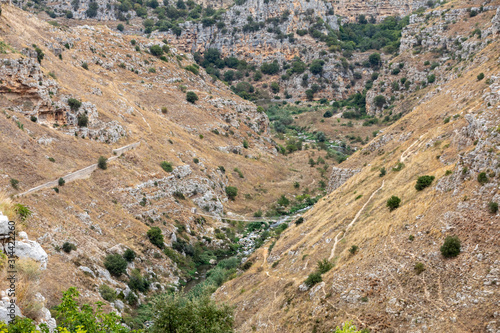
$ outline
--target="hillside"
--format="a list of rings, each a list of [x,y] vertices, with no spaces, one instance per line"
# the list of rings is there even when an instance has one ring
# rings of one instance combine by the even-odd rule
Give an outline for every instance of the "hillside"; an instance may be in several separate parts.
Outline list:
[[[495,332],[500,329],[497,313],[499,296],[498,283],[498,261],[499,216],[494,207],[499,200],[499,110],[498,79],[500,72],[498,33],[499,11],[495,15],[478,26],[482,33],[474,55],[448,72],[438,87],[427,88],[412,111],[385,130],[333,172],[331,185],[334,190],[303,216],[304,222],[286,229],[270,250],[269,243],[251,257],[252,267],[239,277],[228,282],[217,291],[217,299],[236,305],[237,331],[323,332],[349,321],[370,331]],[[430,40],[445,40],[442,34],[459,36],[467,31],[462,23],[469,15],[458,1],[446,5],[454,8],[456,20],[440,33],[435,30],[447,17],[438,13],[429,13],[427,22],[411,17],[406,37],[415,32],[423,33],[422,52],[415,54],[410,48],[402,51],[398,59],[421,61],[425,58],[425,47],[437,47]],[[461,252],[456,258],[446,259],[439,250],[447,236],[457,236],[461,242]],[[328,260],[335,266],[308,285],[304,281],[318,269],[316,263],[321,260]],[[418,178],[425,175],[435,176],[430,186],[418,192],[415,187]],[[393,194],[401,199],[400,207],[391,211],[385,204]],[[350,170],[358,172],[342,185]]]
[[[500,1],[460,1],[283,1],[279,0],[191,1],[122,0],[118,2],[77,0],[69,2],[47,1],[1,3],[0,20],[0,214],[0,238],[8,242],[8,219],[16,221],[19,281],[18,313],[54,328],[62,292],[73,286],[81,292],[81,302],[103,301],[105,312],[118,313],[117,324],[125,330],[165,331],[152,325],[159,317],[153,314],[154,303],[166,297],[165,309],[212,299],[234,316],[225,317],[236,332],[328,332],[348,321],[372,332],[500,332],[499,301],[498,205],[500,201]],[[4,255],[0,256],[0,321],[6,321],[7,264]],[[461,251],[445,258],[441,248],[448,237],[458,237]]]
[[[207,260],[216,258],[211,250],[223,257],[232,252],[232,240],[215,238],[221,227],[228,232],[234,232],[234,226],[221,222],[220,217],[251,216],[258,211],[269,209],[282,194],[296,196],[304,191],[293,187],[294,183],[303,184],[311,194],[324,192],[315,181],[321,177],[318,171],[308,172],[308,152],[287,156],[279,154],[270,136],[268,118],[255,105],[236,96],[220,81],[214,81],[193,63],[191,55],[183,53],[159,40],[118,34],[101,25],[71,27],[43,21],[15,7],[3,4],[0,19],[0,77],[0,125],[2,129],[0,190],[15,204],[22,204],[33,212],[25,222],[16,217],[12,206],[3,211],[18,221],[18,232],[25,230],[31,240],[36,240],[48,255],[48,262],[29,298],[40,290],[50,306],[58,304],[62,290],[75,285],[90,300],[101,299],[98,289],[103,283],[125,291],[128,287],[126,277],[112,277],[103,266],[104,258],[111,253],[122,253],[128,248],[135,251],[138,259],[128,270],[128,275],[138,267],[144,276],[157,281],[159,290],[191,280],[197,274],[192,262],[185,268],[174,253],[168,257],[158,248],[152,245],[146,234],[151,227],[159,227],[167,245],[195,243],[211,253]],[[101,170],[95,166],[100,156],[108,157],[107,170]],[[235,200],[228,200],[226,188],[236,186],[238,193]],[[198,98],[193,104],[185,100],[188,92],[194,92]],[[62,251],[64,243],[73,244],[77,250]],[[154,56],[151,50],[156,44],[163,55]],[[29,191],[48,182],[49,185],[36,191]],[[162,161],[172,166],[162,169]],[[201,218],[197,213],[209,215]]]

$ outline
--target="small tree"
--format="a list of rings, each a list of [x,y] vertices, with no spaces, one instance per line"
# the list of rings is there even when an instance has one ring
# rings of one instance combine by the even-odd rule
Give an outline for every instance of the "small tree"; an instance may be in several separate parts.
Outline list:
[[[414,267],[414,269],[417,275],[421,274],[424,270],[425,272],[425,267],[423,263],[419,262],[417,262]]]
[[[76,250],[77,248],[75,244],[69,242],[65,242],[62,246],[62,250],[67,253],[69,253],[73,250]]]
[[[499,206],[497,202],[490,202],[488,206],[489,206],[489,209],[492,214],[496,214],[498,211]]]
[[[329,118],[333,116],[333,114],[331,110],[327,110],[323,115],[324,118]]]
[[[198,97],[193,91],[188,91],[186,95],[186,100],[189,102],[194,104],[199,98]]]
[[[128,262],[130,262],[134,261],[135,257],[136,257],[136,253],[132,250],[128,248],[128,250],[127,248],[123,254],[123,258]]]
[[[484,79],[485,76],[484,73],[480,73],[477,77],[478,82],[479,81],[483,79]]]
[[[151,243],[156,246],[160,248],[163,248],[164,246],[164,241],[162,233],[160,228],[156,227],[153,227],[148,230],[147,235]]]
[[[302,224],[304,222],[304,218],[303,217],[299,217],[295,222],[296,225]]]
[[[87,127],[88,125],[88,117],[85,113],[81,113],[83,114],[78,115],[77,119],[78,121],[78,126],[81,127]]]
[[[19,181],[17,179],[11,178],[10,181],[11,186],[15,189],[17,190],[18,189]]]
[[[164,171],[168,172],[172,172],[173,170],[173,168],[172,163],[164,161],[160,164],[160,165]]]
[[[74,98],[69,98],[67,102],[70,107],[70,108],[72,111],[76,111],[80,108],[82,103],[78,100]]]
[[[381,63],[381,57],[379,53],[372,53],[369,57],[369,62],[372,67],[379,67]]]
[[[305,284],[309,287],[311,287],[320,282],[322,282],[321,272],[314,272],[310,274],[305,281]]]
[[[119,30],[121,32],[125,31],[124,30],[124,25],[120,23],[120,24],[117,25],[117,30]]]
[[[103,157],[105,156],[100,156],[98,160],[97,166],[99,166],[97,167],[103,170],[106,170],[107,168],[107,158]]]
[[[461,243],[458,237],[456,236],[447,236],[445,240],[443,245],[441,246],[440,250],[443,256],[446,258],[456,257],[461,251]]]
[[[154,56],[159,57],[163,55],[163,49],[158,45],[154,45],[150,47],[150,53]]]
[[[416,182],[415,189],[418,191],[420,191],[431,185],[431,184],[435,178],[436,177],[432,176],[424,175],[426,176],[422,176],[417,179],[417,184]]]
[[[390,196],[392,197],[387,200],[387,207],[392,211],[396,209],[400,206],[401,200],[399,197],[395,196]]]
[[[386,102],[386,98],[382,95],[377,95],[374,99],[374,103],[377,108],[381,108]]]
[[[482,185],[486,184],[488,181],[488,177],[486,173],[484,172],[480,172],[482,173],[479,173],[477,178],[478,182]]]
[[[323,260],[317,262],[318,272],[319,270],[320,274],[323,274],[327,272],[332,269],[334,265],[327,259],[323,259]]]
[[[128,265],[127,261],[120,255],[118,254],[111,254],[107,256],[106,257],[104,263],[105,268],[109,271],[111,275],[118,277],[125,273]]]
[[[234,200],[238,193],[238,189],[236,187],[232,186],[227,186],[225,190],[226,194],[227,195],[229,199]]]

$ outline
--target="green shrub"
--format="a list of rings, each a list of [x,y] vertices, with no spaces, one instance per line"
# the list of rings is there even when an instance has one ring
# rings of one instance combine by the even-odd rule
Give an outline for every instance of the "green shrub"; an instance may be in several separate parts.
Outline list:
[[[173,192],[173,197],[179,200],[185,200],[185,198],[184,194],[180,191],[176,190],[178,191]]]
[[[443,256],[446,258],[456,257],[461,251],[461,243],[458,237],[456,236],[447,236],[445,240],[443,245],[441,246],[440,250]]]
[[[383,167],[380,169],[380,173],[379,176],[382,177],[386,175],[386,171],[385,167]]]
[[[323,259],[323,260],[317,262],[318,272],[321,274],[323,274],[327,272],[332,269],[334,265],[327,259]]]
[[[117,30],[119,30],[121,32],[125,31],[124,30],[124,25],[120,23],[120,24],[117,25]]]
[[[151,243],[156,246],[160,248],[163,248],[164,246],[164,242],[162,232],[160,228],[156,227],[153,227],[148,230],[147,235]]]
[[[135,292],[129,292],[129,294],[125,297],[125,301],[131,306],[135,306],[137,304],[138,300],[137,296],[133,293]]]
[[[117,295],[116,291],[112,288],[105,284],[102,284],[99,288],[99,292],[102,298],[107,301],[109,302],[113,302],[116,300],[117,296]]]
[[[477,77],[478,82],[479,81],[483,79],[484,79],[485,76],[484,73],[480,73]]]
[[[100,156],[98,160],[97,166],[99,166],[97,167],[103,170],[106,170],[107,168],[107,158],[103,156]]]
[[[304,222],[304,218],[303,217],[299,217],[295,222],[296,225],[302,224]]]
[[[417,275],[421,274],[424,270],[425,272],[425,267],[423,263],[419,262],[417,262],[414,267],[414,269]]]
[[[249,144],[247,140],[244,140],[243,142],[243,146],[246,150],[247,148],[248,150]]]
[[[133,291],[138,291],[143,293],[147,291],[149,291],[148,290],[150,286],[150,282],[141,275],[138,269],[134,269],[131,273],[131,275],[128,284],[129,288]]]
[[[75,244],[69,242],[65,242],[62,246],[62,250],[67,253],[69,253],[73,250],[76,250],[77,248]]]
[[[359,246],[353,245],[352,245],[350,249],[349,248],[349,252],[353,255],[356,254],[359,248],[357,247]]]
[[[154,322],[149,332],[153,333],[176,332],[199,332],[203,331],[210,332],[233,332],[233,308],[226,305],[219,305],[206,294],[202,294],[198,297],[192,297],[192,295],[185,295],[180,293],[170,294],[165,293],[158,298],[154,306],[153,313]],[[199,328],[202,322],[204,329]]]
[[[81,68],[85,68],[83,69],[88,70],[88,66],[87,62],[83,62],[81,66],[83,67]]]
[[[377,95],[374,99],[374,103],[377,108],[381,108],[386,102],[386,98],[382,95]]]
[[[225,190],[226,194],[227,195],[229,199],[234,200],[238,193],[238,189],[236,187],[232,186],[227,186]]]
[[[416,183],[415,187],[417,191],[420,191],[431,185],[433,181],[435,178],[434,176],[430,176],[426,175],[418,178]]]
[[[331,110],[327,110],[323,115],[324,118],[329,118],[333,116],[333,114]]]
[[[356,326],[352,324],[352,323],[348,321],[349,322],[344,323],[342,327],[343,328],[341,328],[337,326],[335,331],[333,332],[336,333],[368,333],[369,331],[365,329],[361,330],[358,331]]]
[[[492,214],[496,214],[498,212],[498,208],[499,206],[497,202],[491,202],[488,204],[489,208],[489,209]]]
[[[67,102],[70,107],[70,108],[72,111],[76,111],[80,108],[82,103],[78,100],[73,98],[69,98]]]
[[[31,210],[27,207],[21,204],[15,204],[14,207],[14,209],[21,219],[23,221],[24,221],[29,217],[33,214],[32,213]]]
[[[150,53],[154,56],[159,57],[163,55],[163,49],[158,45],[154,45],[150,47]]]
[[[88,118],[87,114],[83,113],[77,116],[77,123],[79,127],[87,127],[88,125]]]
[[[188,91],[186,94],[186,100],[189,102],[194,104],[199,98],[198,97],[193,91]]]
[[[19,180],[12,178],[11,177],[10,182],[11,186],[15,189],[18,190]]]
[[[322,282],[321,272],[314,272],[310,274],[309,275],[305,281],[305,284],[309,287],[311,287],[320,282]]]
[[[130,262],[134,261],[135,257],[136,257],[136,253],[132,250],[128,248],[128,249],[125,250],[123,254],[123,258],[128,262]]]
[[[401,171],[404,167],[405,166],[404,163],[400,162],[398,162],[396,166],[391,169],[396,172]]]
[[[127,261],[120,255],[118,254],[109,254],[105,259],[104,264],[105,268],[109,271],[111,275],[118,277],[125,273],[128,265]]]
[[[486,173],[485,172],[481,172],[480,174],[479,172],[477,179],[480,184],[483,185],[489,182],[488,177]]]
[[[172,172],[173,170],[173,168],[172,163],[164,161],[160,163],[160,165],[163,170],[167,172]]]
[[[36,116],[31,116],[30,119],[31,121],[36,123],[38,119],[37,118]]]
[[[395,196],[390,196],[392,197],[387,200],[387,207],[392,211],[396,209],[400,206],[401,200],[399,197]]]
[[[59,186],[61,186],[65,185],[65,180],[63,178],[59,178],[58,183]]]

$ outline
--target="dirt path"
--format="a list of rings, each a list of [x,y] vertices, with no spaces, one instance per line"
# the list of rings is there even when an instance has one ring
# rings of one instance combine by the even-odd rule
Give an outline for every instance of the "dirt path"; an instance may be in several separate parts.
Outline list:
[[[422,138],[427,134],[423,134],[414,142],[401,154],[400,161],[402,163],[409,157],[414,154],[414,152],[409,150],[416,144],[419,143],[416,149],[420,148],[420,147],[423,143]]]
[[[84,179],[89,177],[93,171],[97,169],[97,164],[93,164],[84,168],[68,174],[62,177],[65,181],[67,183],[80,179]],[[135,148],[139,146],[140,142],[136,142],[113,150],[113,157],[108,158],[108,162],[116,159],[122,155],[125,152]],[[55,187],[58,186],[59,177],[57,180],[51,181],[37,186],[17,195],[18,197],[26,195],[37,191],[42,189]]]
[[[331,251],[330,258],[329,256],[328,260],[332,260],[334,258],[336,247],[338,242],[343,239],[349,230],[357,220],[362,212],[377,192],[382,189],[384,185],[384,180],[381,185],[378,189],[373,192],[369,198],[362,207],[357,213],[354,218],[347,227],[345,231],[346,232],[340,232],[336,235],[333,247]],[[342,233],[342,236],[339,240],[339,237]]]

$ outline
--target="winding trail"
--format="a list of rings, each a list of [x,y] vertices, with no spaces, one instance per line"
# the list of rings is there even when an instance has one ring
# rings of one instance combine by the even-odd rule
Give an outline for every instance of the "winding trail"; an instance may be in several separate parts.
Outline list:
[[[384,184],[385,181],[383,180],[381,185],[378,189],[373,192],[369,198],[357,213],[354,218],[347,227],[344,232],[341,231],[336,235],[333,247],[332,248],[330,256],[327,260],[332,260],[334,257],[336,248],[338,241],[342,240],[345,236],[349,230],[357,220],[365,208],[378,191],[379,191],[383,188]],[[339,240],[339,237],[342,233],[342,236]]]
[[[409,151],[415,144],[419,143],[416,149],[420,148],[420,146],[425,142],[421,139],[427,134],[425,133],[424,133],[414,142],[401,154],[400,161],[402,163],[409,157],[415,153],[411,151]]]
[[[93,164],[91,165],[61,177],[67,183],[80,179],[88,178],[93,171],[97,169],[97,164]],[[136,142],[113,150],[113,156],[108,158],[108,162],[116,159],[122,155],[126,152],[139,146],[141,142]],[[32,188],[22,193],[15,195],[19,197],[38,191],[42,189],[54,187],[58,186],[59,177],[57,180],[50,181]]]

